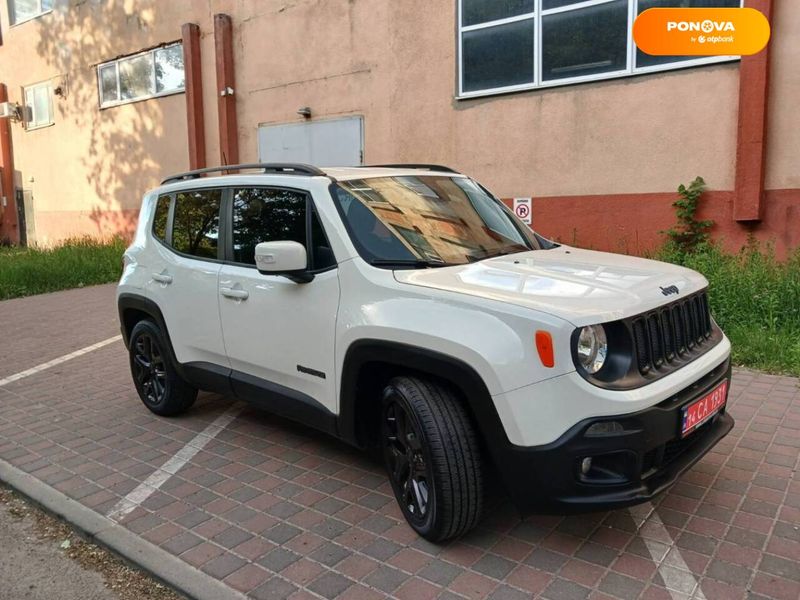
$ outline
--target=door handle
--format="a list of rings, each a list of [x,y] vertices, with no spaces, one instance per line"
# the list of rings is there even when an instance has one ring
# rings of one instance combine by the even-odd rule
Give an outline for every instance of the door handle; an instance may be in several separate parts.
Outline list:
[[[171,284],[174,278],[170,275],[162,272],[163,273],[152,273],[152,278],[157,282],[164,284]]]
[[[248,300],[249,294],[246,290],[224,287],[220,288],[220,292],[223,296],[234,299],[241,300]]]

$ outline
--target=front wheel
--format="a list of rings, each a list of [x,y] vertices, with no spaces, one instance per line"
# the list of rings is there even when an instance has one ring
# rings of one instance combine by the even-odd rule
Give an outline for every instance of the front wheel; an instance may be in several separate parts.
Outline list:
[[[160,328],[151,320],[142,320],[135,325],[130,336],[129,347],[130,367],[137,391],[145,406],[154,413],[163,416],[172,416],[182,413],[193,405],[198,391],[180,377],[169,357],[165,340]]]
[[[475,526],[481,515],[483,503],[483,479],[481,459],[477,436],[463,404],[449,389],[436,383],[416,377],[399,377],[392,380],[383,393],[381,436],[385,464],[394,493],[406,520],[416,532],[430,541],[439,542],[461,535]]]

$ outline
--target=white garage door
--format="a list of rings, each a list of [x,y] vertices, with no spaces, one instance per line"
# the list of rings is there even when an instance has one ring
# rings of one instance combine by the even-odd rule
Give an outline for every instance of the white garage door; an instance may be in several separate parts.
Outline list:
[[[258,131],[259,159],[263,162],[297,162],[323,166],[348,166],[361,165],[363,161],[363,117],[349,117],[347,118],[298,123],[260,126]]]

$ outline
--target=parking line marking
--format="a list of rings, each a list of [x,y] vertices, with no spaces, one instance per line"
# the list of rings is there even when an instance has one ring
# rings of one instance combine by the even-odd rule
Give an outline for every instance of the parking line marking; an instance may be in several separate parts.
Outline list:
[[[103,347],[122,339],[121,334],[113,337],[64,355],[7,377],[0,379],[0,388],[11,383],[35,374]]]
[[[660,549],[661,544],[642,536],[641,538],[650,553],[652,560],[657,564],[657,569],[663,580],[669,594],[675,600],[691,597],[697,600],[706,600],[699,585],[698,581],[681,555],[676,545],[672,545],[670,549],[662,556]],[[640,507],[646,509],[647,515],[641,526],[637,526],[637,531],[646,523],[661,536],[672,539],[652,504],[647,503]],[[671,564],[664,564],[664,560],[672,551]],[[632,516],[636,516],[631,509]]]
[[[186,464],[202,449],[233,421],[243,410],[242,406],[234,405],[219,416],[201,432],[184,445],[181,449],[111,509],[106,516],[114,521],[119,522],[128,514],[145,501]]]

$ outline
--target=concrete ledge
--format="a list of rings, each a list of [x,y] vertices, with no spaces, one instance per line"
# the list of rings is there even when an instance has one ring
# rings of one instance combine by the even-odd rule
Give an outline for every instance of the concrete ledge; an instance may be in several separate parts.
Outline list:
[[[71,524],[93,541],[109,549],[144,571],[189,597],[198,600],[245,600],[245,596],[217,580],[151,543],[104,516],[99,514],[28,474],[0,459],[0,480],[49,512]]]

